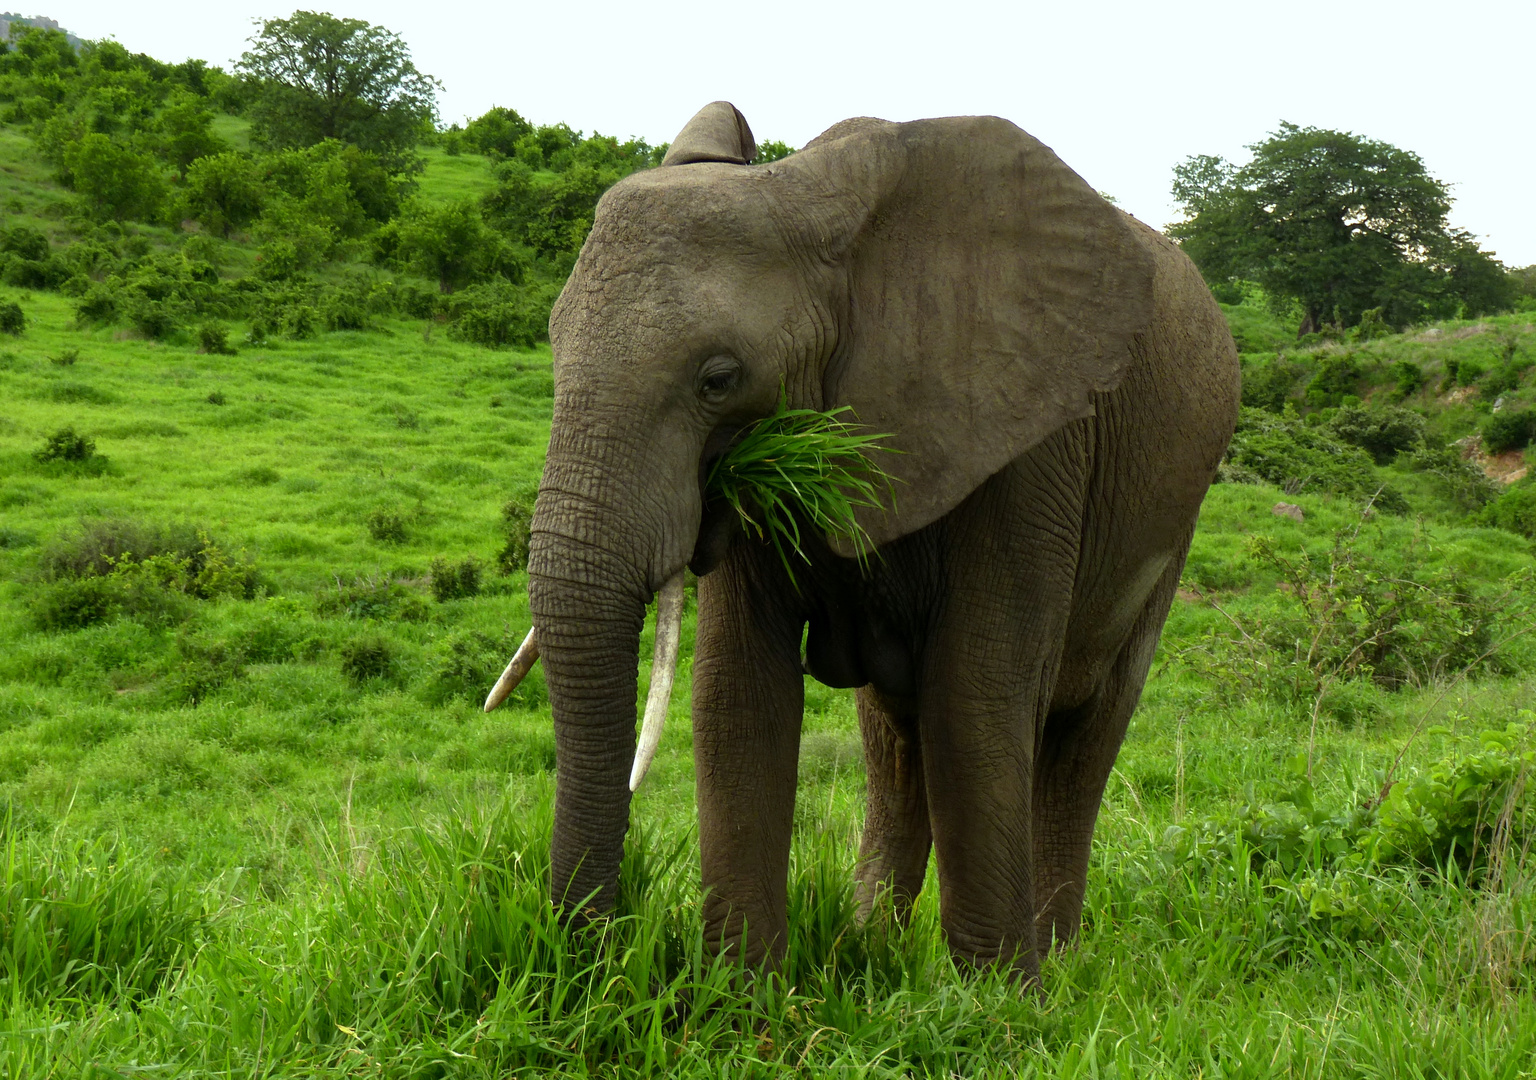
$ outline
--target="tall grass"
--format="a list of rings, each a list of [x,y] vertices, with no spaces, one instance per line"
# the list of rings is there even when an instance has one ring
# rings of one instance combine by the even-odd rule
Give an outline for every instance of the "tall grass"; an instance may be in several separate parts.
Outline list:
[[[547,903],[548,792],[463,805],[457,815],[368,839],[338,823],[311,885],[295,903],[209,904],[169,890],[145,856],[116,852],[111,885],[72,885],[73,918],[116,943],[71,984],[59,959],[25,949],[7,971],[8,1018],[0,1025],[0,1062],[14,1075],[64,1075],[94,1061],[106,1076],[135,1063],[206,1076],[786,1075],[809,1069],[872,1075],[1118,1075],[1521,1076],[1536,1042],[1536,957],[1531,930],[1536,904],[1523,860],[1499,893],[1500,913],[1477,936],[1475,894],[1442,877],[1405,873],[1329,875],[1332,886],[1377,897],[1373,920],[1341,928],[1310,900],[1323,865],[1283,877],[1239,844],[1215,861],[1172,863],[1141,819],[1112,811],[1092,875],[1090,913],[1080,944],[1046,964],[1039,992],[1023,991],[1005,971],[957,971],[944,948],[931,892],[904,929],[880,913],[866,925],[856,923],[849,883],[855,849],[848,819],[821,819],[796,840],[791,878],[791,936],[781,974],[751,973],[715,956],[702,936],[691,840],[641,828],[630,837],[617,915],[594,925],[563,925]],[[11,888],[11,909],[52,903],[60,882],[36,876]],[[30,863],[59,866],[58,840],[12,840]],[[1489,979],[1487,940],[1500,942],[1498,982]]]

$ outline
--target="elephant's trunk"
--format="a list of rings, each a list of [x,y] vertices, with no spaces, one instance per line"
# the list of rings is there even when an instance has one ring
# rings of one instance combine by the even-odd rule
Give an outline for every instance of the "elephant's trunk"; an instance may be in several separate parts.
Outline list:
[[[638,647],[647,596],[633,579],[633,570],[604,564],[614,561],[606,552],[554,531],[536,532],[530,555],[530,602],[554,720],[557,776],[551,859],[552,901],[562,909],[590,908],[602,913],[613,908],[631,797],[628,781],[634,753]]]

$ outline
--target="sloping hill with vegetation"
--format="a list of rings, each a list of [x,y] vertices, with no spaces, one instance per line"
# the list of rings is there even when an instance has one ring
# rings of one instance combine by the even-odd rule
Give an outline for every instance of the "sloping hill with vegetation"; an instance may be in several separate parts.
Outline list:
[[[1240,280],[1217,283],[1243,357],[1243,422],[1204,508],[1182,587],[1100,816],[1082,941],[1046,964],[1038,997],[996,973],[958,973],[947,958],[930,889],[909,927],[855,922],[850,884],[864,793],[853,696],[807,680],[785,978],[744,981],[701,942],[686,676],[635,812],[618,918],[598,933],[558,925],[545,902],[554,736],[537,669],[506,708],[486,715],[478,703],[528,625],[525,562],[531,502],[549,432],[553,379],[539,328],[602,190],[621,173],[656,161],[657,148],[528,124],[505,108],[411,148],[404,167],[352,142],[265,147],[241,101],[251,84],[197,65],[165,66],[98,42],[66,57],[51,38],[27,35],[0,63],[0,587],[0,1070],[13,1077],[180,1073],[221,1076],[775,1074],[1520,1076],[1536,1049],[1536,894],[1530,889],[1536,668],[1536,481],[1531,476],[1536,339],[1531,311],[1435,320],[1400,331],[1363,319],[1298,338],[1299,310]],[[140,193],[92,185],[89,162],[48,151],[46,128],[61,115],[155,167]],[[47,109],[32,102],[51,64],[78,68]],[[175,170],[167,149],[190,130],[207,152]]]

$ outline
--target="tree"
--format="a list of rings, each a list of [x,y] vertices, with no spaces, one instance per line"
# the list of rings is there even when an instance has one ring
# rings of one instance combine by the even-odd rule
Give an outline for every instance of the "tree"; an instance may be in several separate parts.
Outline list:
[[[1274,302],[1301,306],[1300,334],[1314,332],[1327,323],[1353,325],[1367,309],[1381,309],[1386,320],[1396,326],[1460,311],[1476,315],[1508,303],[1501,266],[1466,233],[1446,225],[1450,201],[1447,185],[1429,175],[1417,154],[1352,134],[1282,123],[1279,131],[1251,147],[1253,160],[1239,168],[1215,156],[1194,156],[1175,168],[1173,193],[1187,217],[1169,230],[1212,284],[1246,278],[1260,283]]]
[[[298,11],[288,18],[266,20],[235,67],[254,85],[249,110],[255,136],[272,148],[296,148],[334,139],[385,155],[400,156],[411,150],[435,122],[438,80],[417,70],[401,37],[384,28],[356,19],[340,19],[325,13]]]

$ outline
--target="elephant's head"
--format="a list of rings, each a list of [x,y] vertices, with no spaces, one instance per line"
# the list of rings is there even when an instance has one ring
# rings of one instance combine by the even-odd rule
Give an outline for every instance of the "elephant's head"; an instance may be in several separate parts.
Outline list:
[[[728,516],[709,512],[701,493],[708,467],[745,425],[774,411],[782,389],[795,407],[853,406],[862,424],[892,436],[886,467],[898,480],[898,504],[863,521],[877,545],[924,526],[953,508],[987,477],[1061,425],[1093,412],[1093,394],[1116,385],[1135,335],[1151,318],[1151,267],[1128,222],[1045,147],[1007,121],[985,116],[893,124],[872,119],[846,120],[785,160],[755,166],[752,134],[734,106],[718,101],[700,111],[673,143],[663,167],[631,175],[602,197],[588,241],[550,319],[555,378],[553,430],[534,520],[529,570],[531,608],[556,726],[558,769],[552,880],[556,901],[611,906],[628,819],[639,636],[648,599],[689,565],[706,574],[729,542]]]

